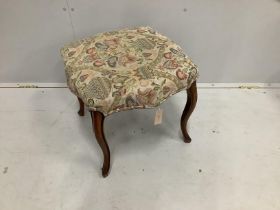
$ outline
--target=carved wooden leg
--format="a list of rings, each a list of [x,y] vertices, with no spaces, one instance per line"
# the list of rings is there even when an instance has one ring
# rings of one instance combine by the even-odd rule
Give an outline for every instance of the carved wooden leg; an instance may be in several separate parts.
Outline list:
[[[78,101],[79,101],[80,108],[78,112],[78,113],[80,116],[84,116],[84,104],[82,100],[78,97]]]
[[[103,128],[104,118],[105,118],[103,114],[101,112],[95,111],[90,111],[92,120],[93,127],[97,141],[101,148],[103,153],[104,159],[103,163],[102,172],[103,177],[104,177],[108,176],[110,165],[110,152],[109,147],[106,141],[104,134]]]
[[[184,142],[189,143],[191,142],[191,139],[187,131],[187,124],[188,120],[194,109],[196,105],[197,99],[197,92],[196,81],[194,81],[189,89],[187,89],[187,102],[181,117],[181,129],[183,134],[184,140]]]

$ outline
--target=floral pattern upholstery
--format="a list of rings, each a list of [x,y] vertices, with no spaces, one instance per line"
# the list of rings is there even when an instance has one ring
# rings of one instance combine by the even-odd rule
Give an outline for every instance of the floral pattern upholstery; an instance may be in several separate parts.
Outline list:
[[[65,46],[61,49],[61,53],[64,60],[68,87],[77,96],[82,99],[85,104],[89,109],[102,112],[105,116],[118,111],[139,108],[151,108],[157,106],[170,96],[184,89],[189,88],[192,83],[197,79],[198,75],[197,67],[178,45],[171,40],[155,31],[149,27],[139,27],[137,28],[101,33],[95,36],[83,39]]]

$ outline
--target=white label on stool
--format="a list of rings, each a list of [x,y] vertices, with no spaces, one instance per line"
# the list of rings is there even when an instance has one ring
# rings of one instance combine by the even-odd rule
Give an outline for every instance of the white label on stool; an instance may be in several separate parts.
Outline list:
[[[159,108],[159,110],[158,108],[155,114],[154,125],[157,125],[162,123],[163,109]]]

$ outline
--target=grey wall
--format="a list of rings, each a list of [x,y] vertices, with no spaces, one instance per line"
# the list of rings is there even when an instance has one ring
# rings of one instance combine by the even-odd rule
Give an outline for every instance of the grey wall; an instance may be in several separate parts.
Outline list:
[[[144,25],[149,25],[168,36],[180,44],[199,66],[201,74],[200,82],[280,82],[280,0],[137,0],[0,0],[0,82],[65,82],[63,66],[59,52],[60,47],[76,38],[81,38],[99,32],[125,27]]]

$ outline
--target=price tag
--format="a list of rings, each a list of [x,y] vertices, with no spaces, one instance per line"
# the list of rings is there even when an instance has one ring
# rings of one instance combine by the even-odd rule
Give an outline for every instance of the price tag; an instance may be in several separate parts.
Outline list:
[[[163,109],[159,108],[159,110],[158,108],[155,114],[154,123],[154,125],[162,124],[160,123],[162,123]]]

